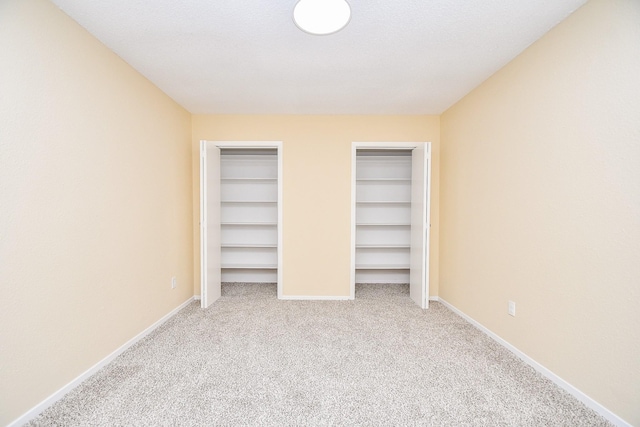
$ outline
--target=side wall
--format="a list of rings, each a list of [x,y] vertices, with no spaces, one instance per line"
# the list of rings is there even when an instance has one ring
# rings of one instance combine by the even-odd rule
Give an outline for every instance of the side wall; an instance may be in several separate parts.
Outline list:
[[[283,140],[283,230],[284,296],[348,296],[350,291],[351,147],[353,141],[431,141],[433,149],[433,174],[431,260],[431,295],[437,295],[438,283],[439,118],[435,116],[276,116],[194,115],[193,120],[193,175],[194,219],[195,293],[199,295],[199,232],[198,228],[199,184],[198,140]]]
[[[633,0],[592,0],[442,115],[441,185],[440,296],[633,425],[640,425],[640,177],[640,2]],[[508,299],[517,302],[516,318],[507,314]]]
[[[2,0],[0,8],[0,228],[0,425],[5,425],[31,409],[193,295],[190,115],[53,5],[45,0]],[[178,288],[171,290],[170,279],[177,275]]]

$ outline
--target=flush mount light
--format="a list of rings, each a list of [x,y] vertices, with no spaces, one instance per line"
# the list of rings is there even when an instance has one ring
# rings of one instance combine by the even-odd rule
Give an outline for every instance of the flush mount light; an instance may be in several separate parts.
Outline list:
[[[310,34],[317,35],[328,35],[339,31],[345,27],[349,22],[351,15],[351,10],[349,5],[346,0],[299,0],[296,5],[293,12],[293,18],[296,25],[302,30]]]

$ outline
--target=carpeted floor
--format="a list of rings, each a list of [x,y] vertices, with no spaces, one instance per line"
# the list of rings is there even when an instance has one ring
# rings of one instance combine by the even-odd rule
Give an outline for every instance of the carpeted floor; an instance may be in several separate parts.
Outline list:
[[[28,424],[35,426],[308,426],[343,425],[382,426],[602,426],[610,424],[439,303],[432,303],[425,312],[411,302],[406,285],[358,285],[355,301],[278,301],[274,285],[224,285],[222,298],[205,311],[195,302]]]

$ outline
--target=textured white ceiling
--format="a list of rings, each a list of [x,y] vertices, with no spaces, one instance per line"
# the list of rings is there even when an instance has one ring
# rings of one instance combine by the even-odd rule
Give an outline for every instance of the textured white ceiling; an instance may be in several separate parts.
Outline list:
[[[349,0],[353,18],[344,30],[329,36],[313,36],[300,31],[291,20],[296,0],[110,0],[106,1],[52,0],[55,4],[156,85],[192,113],[247,114],[439,114],[516,56],[529,45],[583,4],[587,0]]]

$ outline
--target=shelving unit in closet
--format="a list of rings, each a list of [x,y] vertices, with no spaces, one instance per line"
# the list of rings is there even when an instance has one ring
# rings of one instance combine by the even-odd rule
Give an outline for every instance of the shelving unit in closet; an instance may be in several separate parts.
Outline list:
[[[358,150],[356,160],[356,242],[355,253],[356,283],[409,283],[411,236],[411,171],[412,159],[410,150]]]

